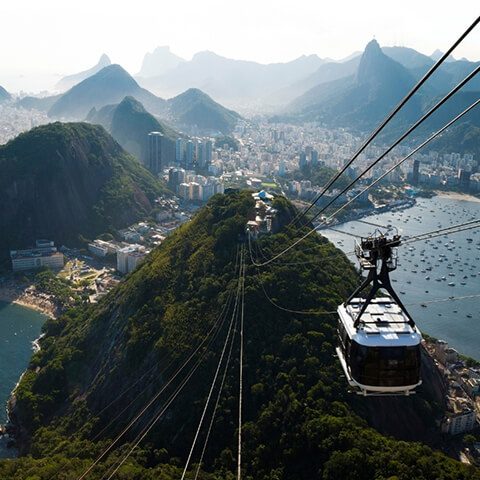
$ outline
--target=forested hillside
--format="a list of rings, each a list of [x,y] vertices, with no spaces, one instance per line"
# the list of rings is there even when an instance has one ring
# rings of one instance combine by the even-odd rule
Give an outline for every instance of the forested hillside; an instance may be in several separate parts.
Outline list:
[[[31,455],[0,462],[0,478],[21,479],[77,479],[110,442],[169,380],[177,369],[231,307],[237,287],[239,247],[246,252],[244,338],[243,478],[251,480],[372,479],[431,480],[480,479],[480,473],[418,443],[408,443],[383,436],[353,411],[352,404],[371,400],[351,398],[334,352],[336,316],[329,313],[352,291],[359,278],[346,256],[321,236],[311,236],[297,249],[260,271],[248,261],[249,244],[243,243],[246,220],[252,218],[254,204],[249,191],[216,196],[188,223],[178,229],[132,274],[97,305],[73,309],[59,319],[47,321],[41,351],[36,353],[16,392],[13,411],[23,452]],[[227,326],[221,322],[217,337],[213,336],[202,362],[177,399],[119,470],[116,478],[136,480],[180,478],[216,366]],[[238,340],[233,345],[232,360],[204,460],[200,479],[234,479],[236,466],[238,398]],[[135,437],[166,401],[168,390],[85,478],[94,479],[106,478]],[[269,257],[291,241],[294,233],[285,227],[252,246],[252,256],[263,255]],[[401,415],[400,409],[427,412],[428,397],[422,393],[416,398],[403,398],[391,415]],[[294,213],[292,206],[283,198],[273,200],[281,224],[286,224]],[[317,312],[306,316],[275,307]],[[193,469],[200,455],[200,446],[193,454]],[[186,478],[195,478],[193,470]]]
[[[0,239],[0,255],[10,248],[19,248],[31,245],[39,238],[49,238],[60,244],[74,245],[80,243],[80,236],[88,238],[126,226],[145,217],[153,208],[155,198],[166,191],[164,185],[144,168],[116,142],[102,127],[81,123],[61,123],[57,122],[35,128],[20,135],[0,148],[0,228],[2,232]]]

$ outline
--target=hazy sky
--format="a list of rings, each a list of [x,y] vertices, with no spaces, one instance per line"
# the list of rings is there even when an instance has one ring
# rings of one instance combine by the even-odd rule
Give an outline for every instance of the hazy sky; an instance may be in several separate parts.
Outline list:
[[[227,0],[84,0],[80,1],[58,0],[0,0],[0,84],[12,89],[14,80],[20,75],[28,76],[34,73],[63,75],[83,70],[93,65],[104,51],[115,63],[119,63],[132,73],[138,72],[145,53],[160,45],[170,45],[173,52],[188,59],[197,51],[208,50],[233,58],[254,60],[265,63],[290,60],[303,54],[315,53],[322,57],[342,58],[357,50],[361,50],[374,35],[381,45],[397,45],[408,46],[428,54],[437,48],[445,50],[480,13],[480,2],[476,0],[457,0],[453,2],[442,0]],[[480,60],[480,27],[476,30],[454,54]]]

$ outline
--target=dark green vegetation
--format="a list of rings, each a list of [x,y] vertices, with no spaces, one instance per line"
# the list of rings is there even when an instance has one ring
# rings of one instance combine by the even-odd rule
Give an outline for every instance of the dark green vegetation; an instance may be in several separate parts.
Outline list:
[[[0,103],[7,101],[11,99],[11,95],[10,94],[4,87],[0,86]]]
[[[59,98],[48,111],[49,117],[83,120],[93,107],[100,108],[106,105],[119,103],[122,99],[129,95],[134,97],[144,105],[150,111],[157,114],[165,112],[166,102],[138,85],[136,81],[119,65],[114,64],[108,66],[74,86]]]
[[[87,118],[87,122],[100,124],[109,131],[115,140],[126,150],[140,160],[142,164],[148,165],[148,133],[154,131],[162,133],[166,138],[165,147],[169,150],[168,157],[173,159],[175,152],[175,142],[181,135],[146,111],[142,104],[132,97],[126,97],[117,105],[110,105],[103,107],[98,111],[96,109],[92,109]]]
[[[144,263],[96,306],[73,309],[57,320],[47,321],[41,351],[36,353],[16,392],[15,417],[23,429],[23,449],[32,456],[0,462],[0,479],[75,479],[172,374],[174,368],[199,343],[236,287],[235,256],[238,236],[253,213],[253,200],[248,192],[214,196],[206,207],[153,251]],[[258,480],[364,479],[435,480],[480,479],[478,472],[418,443],[403,442],[382,436],[352,411],[368,408],[370,400],[350,397],[334,354],[335,316],[296,315],[276,309],[265,297],[261,285],[274,301],[290,309],[332,311],[354,287],[358,277],[346,257],[324,238],[311,236],[296,250],[260,273],[251,265],[247,266],[245,298],[244,479]],[[218,338],[203,364],[176,402],[119,472],[118,479],[179,479],[209,386],[220,346]],[[233,479],[235,470],[238,361],[229,372],[205,460],[206,479]],[[416,398],[399,400],[394,411],[386,409],[387,403],[376,404],[375,410],[397,418],[417,412],[410,427],[415,431],[428,411],[423,393]],[[292,240],[292,232],[284,230],[259,242],[264,255],[269,256]],[[126,449],[126,445],[111,455],[87,477],[98,480]],[[275,199],[281,223],[287,222],[294,212],[287,200]],[[120,442],[131,441],[139,431],[137,427]],[[236,345],[233,358],[239,358]],[[157,411],[165,397],[152,410]],[[125,413],[115,419],[125,406]]]
[[[37,290],[43,293],[54,296],[58,304],[63,308],[73,305],[80,300],[80,299],[73,289],[71,283],[67,280],[61,278],[48,269],[45,269],[35,275],[34,283]]]
[[[173,98],[168,100],[169,111],[176,124],[190,128],[194,127],[202,131],[218,132],[225,133],[231,132],[240,118],[239,114],[231,110],[225,108],[199,89],[192,88]]]
[[[131,156],[124,151],[102,127],[79,123],[64,124],[54,123],[33,129],[19,136],[0,148],[0,168],[2,173],[0,177],[0,250],[4,256],[7,249],[25,247],[34,243],[36,238],[50,238],[58,244],[78,244],[80,235],[87,238],[124,227],[144,217],[152,210],[154,199],[164,191],[162,185]]]

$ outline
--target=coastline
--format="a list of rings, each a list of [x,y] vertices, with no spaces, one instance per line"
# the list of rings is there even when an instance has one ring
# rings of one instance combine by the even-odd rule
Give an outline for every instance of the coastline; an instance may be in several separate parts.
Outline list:
[[[438,197],[452,199],[450,200],[465,201],[479,203],[480,203],[480,198],[474,196],[469,194],[449,191],[435,190],[435,192],[434,192]]]
[[[57,308],[54,302],[47,296],[36,292],[31,286],[23,288],[12,286],[0,286],[0,302],[11,303],[34,310],[51,318],[56,318],[58,315]]]

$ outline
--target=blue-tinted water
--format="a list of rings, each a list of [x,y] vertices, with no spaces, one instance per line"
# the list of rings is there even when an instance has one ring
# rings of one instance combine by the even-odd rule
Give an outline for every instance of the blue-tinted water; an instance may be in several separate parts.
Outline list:
[[[398,249],[399,259],[398,268],[390,275],[394,281],[393,285],[422,331],[434,337],[445,340],[461,353],[480,360],[480,297],[455,301],[450,301],[428,304],[430,300],[447,299],[451,296],[464,296],[480,294],[480,229],[477,229],[402,246]],[[480,203],[438,197],[430,199],[419,199],[414,207],[398,212],[389,212],[363,218],[363,220],[383,225],[391,224],[398,228],[398,232],[404,236],[415,235],[460,223],[480,217]],[[326,236],[345,252],[353,251],[354,239],[350,236],[332,231],[322,230],[322,234]],[[361,235],[371,233],[376,227],[353,221],[334,228],[339,230]],[[422,307],[421,303],[426,303],[427,307]]]
[[[33,310],[22,307],[17,305],[0,302],[0,425],[7,421],[6,405],[11,392],[18,381],[20,376],[27,366],[32,354],[32,342],[39,337],[42,326],[46,319],[45,316]],[[0,458],[4,456],[11,456],[11,452],[7,451],[4,447],[4,442],[0,442]]]

